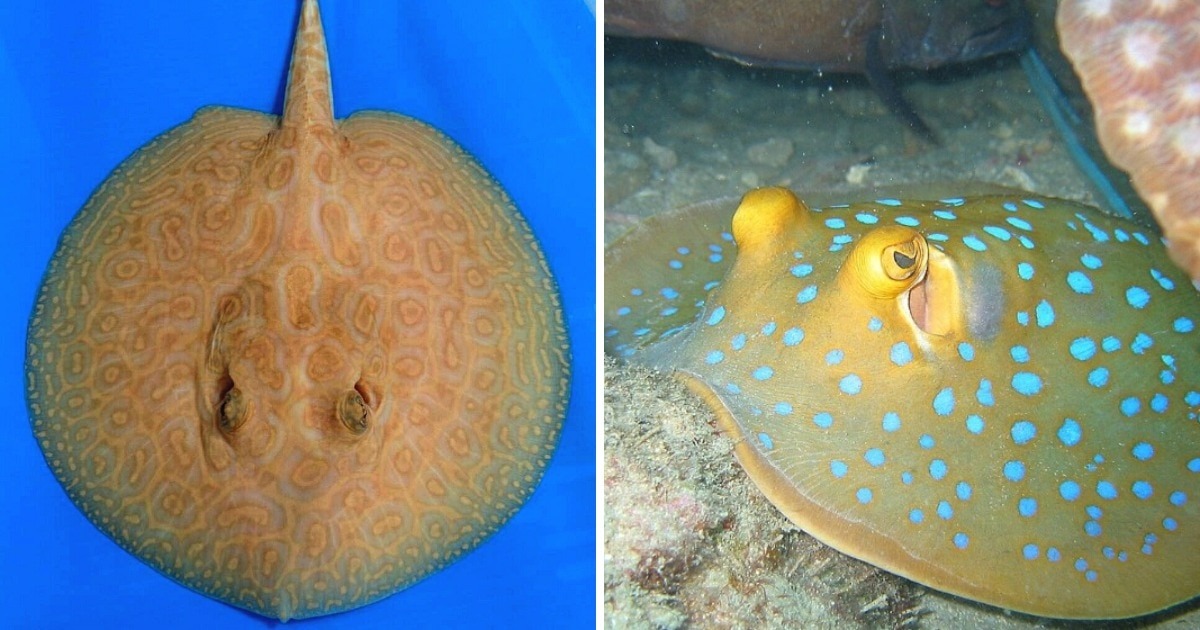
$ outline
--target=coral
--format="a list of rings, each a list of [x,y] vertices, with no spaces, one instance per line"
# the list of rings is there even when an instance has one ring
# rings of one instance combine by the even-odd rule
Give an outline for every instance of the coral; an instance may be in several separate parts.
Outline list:
[[[1131,174],[1134,186],[1153,211],[1164,232],[1172,258],[1196,280],[1200,280],[1200,3],[1190,0],[1119,1],[1115,0],[1062,0],[1057,17],[1057,26],[1063,50],[1072,62],[1095,109],[1097,133],[1106,153],[1115,164]]]

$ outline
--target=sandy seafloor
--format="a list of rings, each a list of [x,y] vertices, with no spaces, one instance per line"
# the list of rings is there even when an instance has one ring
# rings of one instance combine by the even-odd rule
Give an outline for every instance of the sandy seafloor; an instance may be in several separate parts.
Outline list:
[[[937,147],[921,140],[891,115],[862,77],[753,69],[710,57],[699,47],[650,41],[606,39],[603,103],[605,242],[609,243],[641,218],[700,201],[739,196],[756,186],[785,185],[805,197],[870,199],[874,188],[887,190],[922,183],[984,182],[1095,204],[1092,187],[1080,174],[1030,88],[1016,57],[998,58],[947,72],[899,75],[905,93],[942,141]],[[912,627],[931,628],[1090,627],[1200,627],[1196,601],[1143,619],[1121,622],[1064,622],[1011,613],[932,591],[835,553],[799,532],[760,495],[733,459],[730,443],[713,428],[711,415],[687,391],[665,377],[609,359],[605,366],[605,505],[604,610],[607,627]]]

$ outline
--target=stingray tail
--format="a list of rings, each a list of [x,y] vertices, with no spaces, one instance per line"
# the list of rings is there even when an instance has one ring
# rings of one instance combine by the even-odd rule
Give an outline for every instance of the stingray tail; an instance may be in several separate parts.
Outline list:
[[[866,53],[866,74],[870,83],[883,102],[892,113],[907,124],[909,128],[923,139],[934,145],[939,145],[940,141],[933,131],[921,118],[910,103],[905,98],[895,82],[893,76],[883,60],[880,48],[881,30],[877,30],[868,38]]]
[[[325,37],[316,0],[304,0],[301,10],[301,16],[294,41],[283,113],[282,125],[298,127],[333,127],[333,117],[332,94],[328,55]]]

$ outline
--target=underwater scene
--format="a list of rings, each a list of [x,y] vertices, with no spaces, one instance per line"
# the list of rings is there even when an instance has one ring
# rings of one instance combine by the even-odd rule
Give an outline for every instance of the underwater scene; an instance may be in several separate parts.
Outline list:
[[[283,2],[136,3],[10,2],[0,8],[0,107],[5,113],[6,231],[8,301],[3,320],[0,464],[8,483],[0,497],[0,627],[244,628],[289,627],[591,627],[595,618],[595,11],[587,2],[499,2],[450,6],[411,3],[290,0]]]
[[[1200,122],[1200,8],[1193,3],[1112,3],[1065,0],[950,2],[687,2],[615,0],[605,4],[603,81],[604,623],[609,628],[744,627],[934,628],[1191,627],[1200,625],[1200,339],[1194,223]]]

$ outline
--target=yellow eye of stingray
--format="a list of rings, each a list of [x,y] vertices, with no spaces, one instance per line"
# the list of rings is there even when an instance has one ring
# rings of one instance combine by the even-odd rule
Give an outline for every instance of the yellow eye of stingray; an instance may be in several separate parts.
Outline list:
[[[860,288],[873,297],[886,299],[898,296],[921,280],[926,271],[928,260],[928,247],[923,235],[913,230],[899,226],[888,226],[874,230],[863,237],[851,254],[847,264],[846,272]]]

